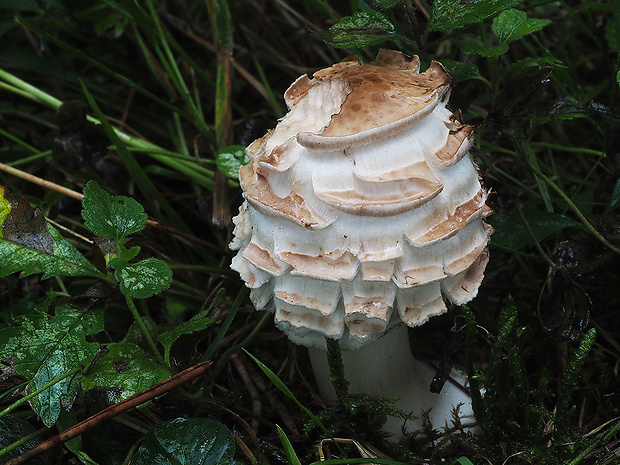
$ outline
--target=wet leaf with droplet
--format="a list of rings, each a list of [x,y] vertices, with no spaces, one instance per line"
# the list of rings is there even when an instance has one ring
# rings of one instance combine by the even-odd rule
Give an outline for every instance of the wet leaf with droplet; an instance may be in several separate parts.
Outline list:
[[[518,0],[436,0],[432,3],[431,10],[431,15],[428,27],[430,31],[441,30],[459,29],[470,24],[481,22],[496,15],[503,10],[517,5],[521,2]]]
[[[128,297],[137,298],[147,298],[159,293],[169,287],[172,281],[172,272],[166,263],[156,258],[149,258],[133,264],[128,264],[120,260],[111,263],[115,268],[115,277],[119,284],[122,292]]]
[[[93,181],[89,181],[84,189],[83,207],[82,214],[87,228],[97,236],[105,238],[112,238],[119,241],[129,235],[142,231],[146,225],[147,217],[141,204],[132,198],[121,196],[113,196],[101,188]]]
[[[105,397],[105,401],[108,405],[119,402],[156,384],[170,377],[171,373],[165,368],[149,359],[144,350],[135,344],[129,343],[113,343],[107,346],[108,352],[95,363],[81,381],[82,388],[86,391],[94,390],[94,394],[99,397]]]
[[[15,201],[7,195],[3,188],[0,194],[0,220],[2,220],[2,233],[0,237],[0,278],[20,271],[22,277],[38,273],[43,273],[42,279],[58,276],[102,277],[101,273],[68,241],[54,228],[47,223],[43,215],[39,209],[33,209],[25,199],[21,198]]]
[[[240,167],[250,162],[250,160],[245,151],[245,147],[237,145],[235,146],[229,146],[222,149],[217,153],[216,163],[219,170],[223,172],[228,177],[232,179],[237,180],[239,176],[239,171]]]
[[[360,48],[379,44],[392,39],[397,35],[393,24],[382,14],[376,11],[369,12],[358,12],[351,16],[344,17],[327,31],[319,33],[320,37],[325,41],[337,47],[344,48]]]
[[[500,43],[508,43],[517,40],[526,35],[530,34],[539,30],[551,23],[551,21],[546,19],[532,18],[528,18],[526,12],[514,9],[509,9],[501,12],[493,21],[492,28]]]
[[[171,465],[175,464],[202,465],[227,465],[235,463],[234,458],[235,447],[232,435],[228,429],[221,423],[215,420],[203,418],[194,418],[188,419],[178,418],[173,420],[162,422],[149,429],[139,450],[132,459],[132,465]]]
[[[7,361],[10,368],[15,374],[29,379],[28,386],[29,391],[33,392],[53,380],[80,366],[88,366],[95,357],[99,348],[99,344],[85,341],[85,336],[98,333],[103,330],[103,310],[95,310],[83,313],[67,305],[56,308],[56,316],[51,316],[44,313],[24,315],[16,320],[20,325],[0,330],[0,358]],[[59,381],[32,399],[32,406],[47,426],[54,425],[62,409],[70,408],[78,389],[82,374],[78,372]]]

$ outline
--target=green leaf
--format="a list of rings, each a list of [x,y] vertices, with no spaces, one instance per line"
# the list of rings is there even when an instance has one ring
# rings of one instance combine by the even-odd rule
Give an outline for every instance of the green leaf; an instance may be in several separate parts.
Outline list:
[[[2,232],[0,236],[0,278],[7,276],[16,272],[21,272],[21,277],[27,276],[38,273],[43,273],[42,279],[59,276],[104,277],[101,273],[69,242],[54,228],[47,223],[40,209],[33,209],[25,199],[21,198],[16,202],[6,196],[3,188],[0,192],[0,221],[2,221]]]
[[[82,379],[81,386],[86,391],[94,390],[95,395],[105,396],[107,402],[111,404],[119,402],[159,383],[171,376],[170,372],[165,368],[149,359],[142,348],[135,344],[129,343],[113,343],[107,346],[108,352],[96,362]]]
[[[85,226],[96,235],[103,238],[112,238],[119,242],[127,236],[143,230],[147,221],[147,216],[142,207],[135,199],[123,196],[112,196],[101,188],[93,181],[89,181],[85,187],[84,192],[82,216],[85,221]]]
[[[224,172],[226,176],[232,179],[237,180],[239,176],[239,171],[240,167],[250,162],[250,160],[245,151],[245,147],[237,145],[222,148],[217,155],[216,161],[217,167],[220,171]]]
[[[329,31],[320,33],[319,34],[325,41],[337,47],[344,48],[361,48],[369,46],[376,45],[391,39],[396,35],[394,25],[382,14],[376,11],[369,12],[358,12],[351,16],[345,16],[337,23],[330,27]]]
[[[456,84],[463,81],[474,79],[480,80],[490,86],[491,84],[487,79],[480,75],[478,68],[474,63],[466,62],[462,62],[451,60],[442,60],[442,64],[448,69],[451,76],[453,84]]]
[[[29,391],[33,392],[52,381],[82,366],[88,366],[95,357],[99,348],[99,343],[86,342],[85,336],[103,331],[103,310],[98,310],[85,313],[76,310],[67,305],[56,308],[56,315],[52,317],[44,313],[24,315],[16,319],[19,326],[11,327],[0,330],[0,358],[8,360],[10,369],[16,374],[29,379],[28,386]],[[82,376],[78,370],[75,375],[62,379],[32,399],[33,408],[47,426],[54,425],[61,411],[70,407],[76,395]]]
[[[551,21],[546,19],[531,18],[527,18],[527,14],[523,11],[515,9],[509,9],[501,12],[493,21],[492,29],[501,44],[505,44],[517,40],[526,35],[530,34],[539,30],[551,23]]]
[[[533,245],[534,243],[523,221],[517,212],[514,212],[509,215],[496,214],[489,218],[489,223],[495,228],[495,232],[491,237],[491,244],[498,247],[513,250],[518,250],[527,245]],[[523,214],[536,239],[539,242],[548,236],[569,227],[579,226],[580,223],[568,217],[556,213],[538,210],[524,210]]]
[[[432,2],[431,11],[431,15],[428,27],[429,31],[459,29],[467,25],[481,22],[496,15],[501,11],[519,4],[520,0],[436,0]]]
[[[0,449],[3,449],[20,440],[29,436],[32,436],[35,432],[34,428],[26,421],[18,417],[10,415],[6,415],[0,418]],[[35,439],[31,439],[26,441],[2,457],[3,461],[7,460],[19,455],[28,450],[37,446],[41,442]],[[47,455],[43,455],[35,457],[28,461],[28,465],[48,465],[52,463]]]
[[[172,272],[167,264],[161,260],[154,258],[148,258],[134,264],[126,264],[126,262],[121,266],[116,268],[114,275],[120,286],[121,292],[127,296],[134,298],[147,298],[159,293],[169,287],[172,281]]]
[[[500,56],[510,50],[507,44],[492,45],[475,38],[467,38],[459,41],[459,46],[465,54],[477,54],[484,57],[491,58]]]
[[[474,465],[471,461],[471,460],[466,457],[463,456],[455,460],[452,464],[455,465]]]
[[[162,422],[149,429],[141,446],[131,461],[132,465],[230,465],[234,463],[234,455],[235,449],[234,440],[229,430],[221,423],[215,420],[202,418],[194,418],[188,419],[178,418],[173,420]]]
[[[183,335],[188,334],[206,329],[214,320],[207,317],[208,312],[201,312],[188,321],[176,326],[170,331],[163,333],[158,337],[158,341],[164,346],[165,353],[164,354],[164,358],[168,364],[169,363],[171,347],[177,339]]]

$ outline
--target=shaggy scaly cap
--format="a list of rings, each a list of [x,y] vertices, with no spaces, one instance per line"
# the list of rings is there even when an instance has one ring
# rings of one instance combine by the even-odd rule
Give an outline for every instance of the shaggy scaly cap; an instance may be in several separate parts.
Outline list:
[[[239,251],[232,263],[251,290],[251,299],[257,309],[274,308],[276,323],[294,342],[322,347],[326,337],[344,340],[350,348],[374,339],[398,318],[412,327],[446,311],[443,297],[459,305],[476,296],[488,260],[487,243],[493,229],[482,221],[490,213],[476,167],[468,154],[475,130],[445,108],[452,80],[442,65],[434,61],[424,73],[419,73],[419,58],[383,49],[373,63],[362,64],[355,57],[315,73],[311,79],[303,75],[284,93],[290,111],[274,129],[246,149],[252,161],[240,170],[240,182],[246,199],[236,217],[232,249]]]

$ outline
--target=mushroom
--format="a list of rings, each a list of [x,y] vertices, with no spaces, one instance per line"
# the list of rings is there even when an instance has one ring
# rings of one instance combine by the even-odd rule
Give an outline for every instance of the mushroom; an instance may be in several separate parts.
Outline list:
[[[355,56],[308,76],[303,75],[290,86],[284,96],[290,111],[264,136],[246,148],[251,161],[240,169],[240,182],[245,199],[233,221],[235,225],[231,249],[238,251],[231,264],[251,290],[250,297],[257,310],[274,310],[276,324],[292,341],[309,347],[321,395],[334,399],[325,353],[325,338],[339,339],[350,392],[402,397],[397,406],[418,416],[428,409],[435,428],[450,425],[452,407],[462,403],[461,414],[472,414],[469,395],[448,382],[440,395],[428,391],[434,370],[412,358],[406,326],[418,326],[447,311],[444,299],[460,306],[476,296],[488,259],[487,244],[493,229],[482,220],[490,214],[476,165],[468,154],[475,130],[446,108],[452,79],[441,63],[433,62],[424,73],[419,72],[420,60],[395,51],[381,50],[374,62],[363,64]],[[397,435],[401,425],[393,419],[384,427]],[[407,425],[410,430],[421,427],[421,419]]]

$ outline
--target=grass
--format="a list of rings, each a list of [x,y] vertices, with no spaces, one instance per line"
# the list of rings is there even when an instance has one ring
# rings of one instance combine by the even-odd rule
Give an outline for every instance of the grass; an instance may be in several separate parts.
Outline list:
[[[172,286],[148,300],[118,292],[114,278],[51,276],[9,274],[0,283],[0,354],[4,363],[0,387],[0,455],[8,459],[127,396],[141,391],[208,357],[215,363],[204,376],[97,427],[31,463],[140,463],[158,438],[144,435],[155,425],[181,417],[216,419],[224,428],[193,422],[187,429],[213,435],[224,463],[312,463],[320,440],[345,437],[332,457],[353,460],[369,449],[379,463],[533,464],[606,464],[618,461],[620,325],[616,312],[620,305],[620,169],[619,58],[620,7],[614,2],[403,0],[350,1],[100,0],[84,4],[67,0],[26,0],[0,4],[0,161],[5,167],[0,182],[14,197],[23,196],[61,229],[67,241],[98,270],[105,270],[105,237],[85,228],[79,196],[91,179],[114,196],[133,197],[150,217],[146,228],[118,243],[142,260],[159,259],[174,270]],[[239,279],[229,271],[231,219],[242,199],[233,171],[242,158],[241,148],[262,135],[284,114],[283,91],[300,75],[330,65],[352,53],[371,60],[381,46],[443,62],[454,78],[451,109],[462,109],[464,121],[478,126],[473,154],[493,201],[491,259],[479,296],[466,308],[458,308],[413,331],[420,355],[455,338],[452,327],[467,332],[457,364],[467,369],[473,388],[484,388],[485,396],[473,396],[477,421],[485,431],[476,437],[459,432],[440,439],[428,431],[392,444],[376,433],[381,402],[324,407],[316,395],[305,351],[289,343],[267,317],[253,310]],[[68,314],[75,325],[63,332],[83,350],[74,364],[46,379],[59,395],[44,402],[32,383],[40,381],[16,368],[23,360],[7,350],[27,322],[38,322],[56,334]],[[66,306],[103,317],[97,332],[75,313],[58,311]],[[15,174],[15,169],[71,190],[70,196]],[[102,369],[107,350],[124,360],[115,373]],[[187,444],[177,439],[169,454],[190,454]],[[56,415],[50,424],[42,413],[41,401]],[[85,392],[86,380],[99,386]],[[227,455],[233,438],[237,453]],[[257,366],[242,347],[262,362]],[[150,376],[146,386],[136,380]]]

